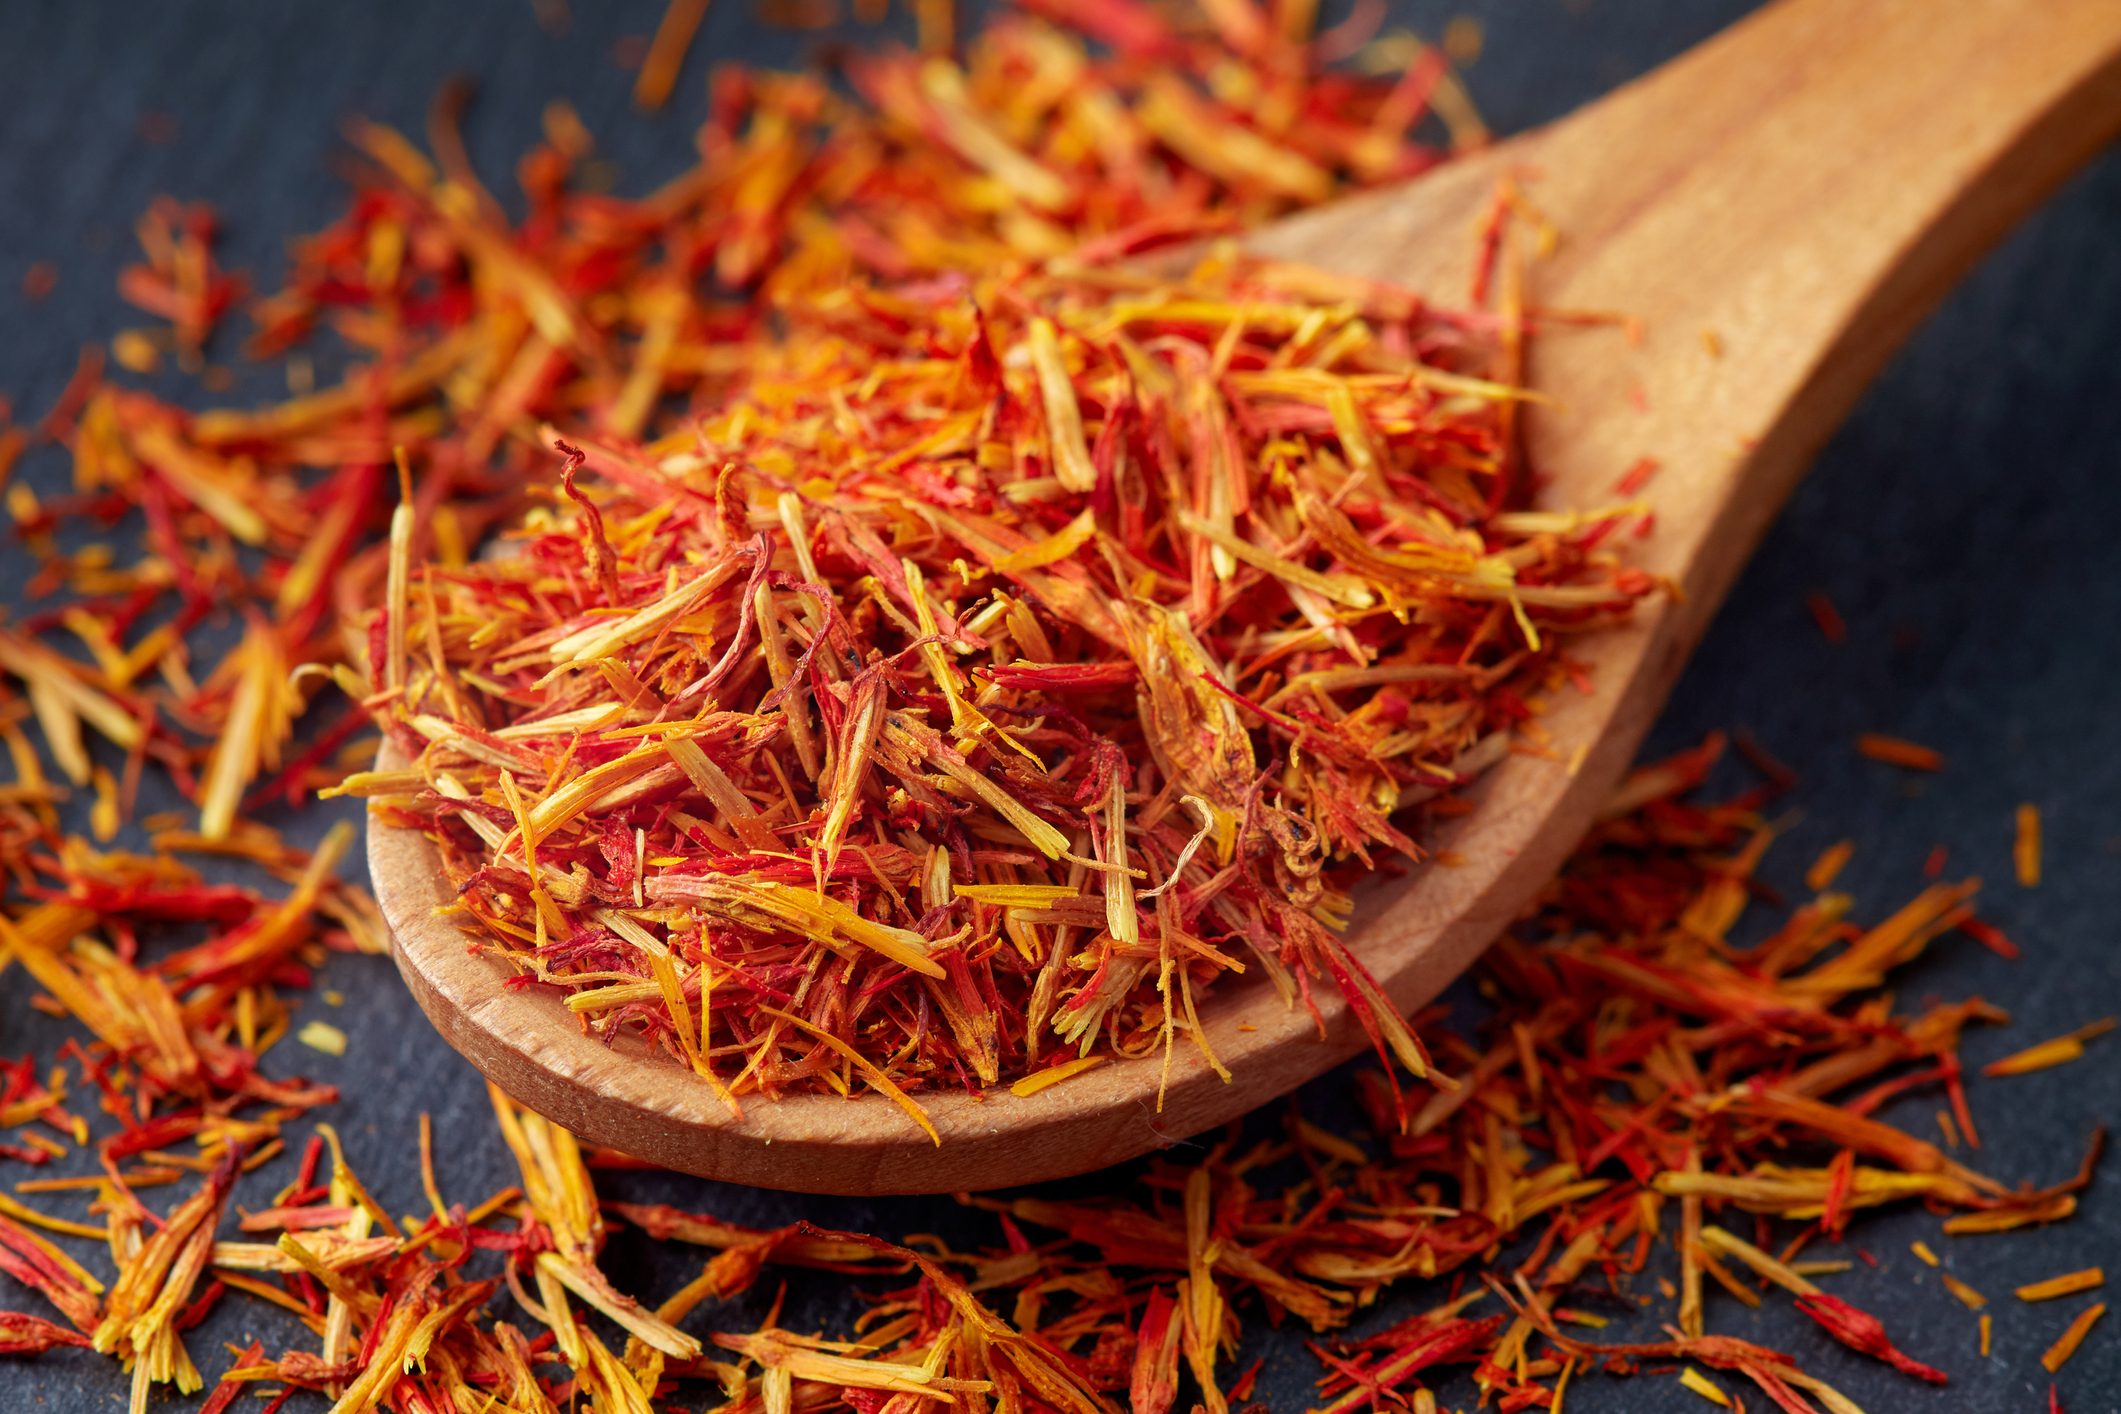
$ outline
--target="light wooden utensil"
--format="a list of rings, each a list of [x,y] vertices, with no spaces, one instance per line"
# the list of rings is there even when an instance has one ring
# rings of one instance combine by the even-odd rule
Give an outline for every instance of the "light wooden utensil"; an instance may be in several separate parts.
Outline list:
[[[1582,641],[1593,693],[1564,696],[1546,718],[1553,756],[1514,755],[1487,776],[1474,810],[1435,840],[1459,860],[1364,892],[1351,944],[1402,1008],[1422,1004],[1458,975],[1556,868],[1607,799],[1713,611],[1802,470],[1892,350],[1981,252],[2121,129],[2121,0],[1784,0],[1564,121],[1472,156],[1410,187],[1352,198],[1271,227],[1249,241],[1261,253],[1462,298],[1476,223],[1507,175],[1560,231],[1559,247],[1531,266],[1532,294],[1543,307],[1624,312],[1641,320],[1639,348],[1609,330],[1549,332],[1532,343],[1531,383],[1555,402],[1532,413],[1527,435],[1550,505],[1597,505],[1638,457],[1656,458],[1655,527],[1638,560],[1684,592],[1642,609],[1630,627]],[[503,989],[503,967],[471,953],[456,926],[432,916],[448,890],[432,846],[410,831],[369,831],[371,870],[406,982],[443,1036],[513,1097],[589,1139],[675,1169],[762,1186],[848,1194],[960,1191],[1053,1178],[1120,1161],[1249,1111],[1360,1049],[1364,1040],[1331,987],[1320,989],[1327,1034],[1256,981],[1219,986],[1204,1009],[1208,1039],[1235,1076],[1225,1084],[1180,1045],[1158,1110],[1159,1061],[1110,1062],[1031,1097],[922,1095],[943,1143],[936,1148],[883,1096],[752,1098],[739,1122],[680,1065],[587,1036],[551,994]]]

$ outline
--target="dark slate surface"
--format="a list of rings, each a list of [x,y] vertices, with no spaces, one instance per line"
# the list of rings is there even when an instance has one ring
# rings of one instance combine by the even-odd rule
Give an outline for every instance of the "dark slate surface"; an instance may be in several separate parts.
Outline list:
[[[1988,261],[1892,366],[1828,450],[1746,575],[1675,697],[1658,737],[1676,747],[1715,727],[1743,726],[1806,775],[1797,818],[1770,871],[1791,881],[1821,845],[1847,834],[1863,845],[1844,879],[1876,916],[1917,886],[1932,846],[1993,881],[1985,909],[2027,949],[2013,966],[1958,940],[1943,943],[1906,983],[1910,997],[1980,992],[2010,1007],[2019,1024],[1969,1041],[1975,1064],[2120,1007],[2121,731],[2112,714],[2121,676],[2121,455],[2121,154],[2109,154]],[[630,112],[614,41],[651,31],[659,4],[580,5],[565,37],[540,30],[522,0],[381,1],[312,6],[217,0],[178,6],[111,0],[12,0],[0,21],[0,386],[32,417],[51,403],[81,346],[137,320],[111,293],[133,217],[155,193],[212,197],[231,226],[230,259],[270,274],[288,237],[336,213],[335,124],[358,112],[418,130],[426,100],[453,73],[477,78],[471,147],[499,187],[549,97],[568,96],[638,187],[684,161],[710,57],[796,62],[819,38],[758,27],[738,2],[716,6],[669,114],[647,121]],[[1758,1317],[1712,1296],[1712,1327],[1785,1345],[1872,1411],[2044,1409],[2048,1380],[2036,1359],[2079,1302],[2027,1308],[2008,1296],[2011,1285],[2100,1260],[2121,1268],[2121,1201],[2109,1173],[2067,1227],[2005,1238],[1946,1240],[1919,1210],[1860,1224],[1857,1239],[1878,1261],[1836,1287],[1884,1315],[1904,1346],[1953,1375],[1948,1391],[1919,1388],[1830,1344],[1778,1301]],[[343,959],[326,978],[345,1005],[303,1004],[351,1033],[343,1062],[288,1047],[281,1063],[348,1086],[337,1120],[357,1166],[396,1211],[419,1208],[408,1145],[418,1110],[436,1116],[447,1192],[472,1198],[507,1179],[478,1078],[430,1033],[383,959]],[[1433,35],[1459,9],[1480,14],[1490,42],[1470,78],[1485,111],[1502,131],[1551,118],[1695,42],[1748,7],[1740,0],[1394,0],[1399,14]],[[2007,1177],[2053,1181],[2073,1164],[2087,1130],[2121,1101],[2120,1041],[2049,1075],[1975,1087],[1985,1166]],[[976,1235],[985,1225],[946,1201],[810,1201],[654,1175],[607,1185],[763,1223],[804,1215],[831,1225]],[[123,1403],[121,1376],[101,1359],[75,1355],[0,1367],[0,1410],[103,1411]],[[2062,1375],[2071,1414],[2121,1409],[2121,1320],[2108,1320]],[[1708,1408],[1668,1381],[1584,1381],[1569,1391],[1575,1414]],[[1850,738],[1862,729],[1892,730],[1943,749],[1951,769],[1919,782],[1853,755]],[[1976,1358],[1973,1318],[1907,1250],[1928,1237],[1958,1274],[1995,1299],[1996,1357]],[[1315,1366],[1292,1336],[1264,1334],[1261,1396],[1274,1409],[1302,1409]],[[2010,883],[2011,807],[2024,799],[2046,810],[2049,883],[2030,893]],[[191,1343],[205,1368],[219,1370],[220,1342],[260,1335],[275,1349],[295,1335],[249,1304],[229,1303]],[[661,1293],[691,1272],[685,1260],[621,1237],[610,1256],[621,1286]],[[1,980],[0,1053],[49,1048],[62,1033],[26,1013],[19,970]],[[1828,590],[1851,621],[1847,645],[1825,644],[1802,607],[1812,589]],[[841,1298],[827,1282],[796,1287],[798,1322],[834,1323]],[[58,262],[58,291],[33,305],[18,290],[23,270],[40,258]],[[0,594],[19,602],[26,573],[19,551],[0,547]],[[1431,1294],[1410,1288],[1388,1296],[1378,1319],[1420,1307]],[[33,485],[55,485],[65,467],[47,452],[26,469]],[[314,810],[292,828],[312,838],[333,811]],[[151,114],[174,136],[158,145],[141,135]]]

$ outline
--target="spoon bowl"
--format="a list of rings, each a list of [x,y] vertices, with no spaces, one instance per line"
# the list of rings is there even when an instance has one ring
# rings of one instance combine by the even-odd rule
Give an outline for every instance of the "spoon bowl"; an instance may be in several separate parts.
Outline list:
[[[2121,6],[2109,1],[1784,0],[1561,122],[1463,159],[1411,186],[1347,199],[1252,234],[1254,253],[1425,290],[1462,291],[1470,275],[1473,230],[1507,177],[1561,233],[1558,248],[1531,269],[1539,309],[1620,312],[1638,322],[1639,342],[1607,330],[1543,330],[1532,343],[1529,382],[1547,400],[1527,415],[1528,454],[1550,505],[1597,505],[1639,458],[1655,459],[1655,528],[1631,557],[1673,587],[1623,626],[1581,641],[1590,692],[1562,694],[1542,721],[1552,747],[1509,755],[1474,790],[1475,808],[1426,841],[1453,859],[1360,891],[1350,943],[1398,1007],[1419,1007],[1460,974],[1550,877],[1607,801],[1714,610],[1803,469],[1890,353],[1981,252],[2121,129]],[[1205,1039],[1232,1074],[1224,1081],[1192,1050],[1107,1063],[1033,1095],[921,1095],[939,1147],[882,1095],[752,1098],[737,1120],[696,1075],[637,1044],[589,1036],[548,990],[518,988],[437,909],[452,900],[435,848],[418,833],[371,824],[368,859],[401,974],[441,1034],[509,1095],[588,1139],[670,1168],[758,1186],[842,1194],[966,1191],[1062,1177],[1120,1161],[1227,1121],[1313,1077],[1366,1044],[1342,997],[1321,992],[1318,1016],[1285,1005],[1261,979],[1220,984],[1203,1010]],[[382,769],[406,764],[386,747]]]

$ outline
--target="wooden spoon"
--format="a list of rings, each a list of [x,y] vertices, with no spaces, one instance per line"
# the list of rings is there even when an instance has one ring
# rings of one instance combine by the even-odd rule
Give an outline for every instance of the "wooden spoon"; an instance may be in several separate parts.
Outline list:
[[[1593,693],[1564,696],[1547,718],[1551,756],[1514,755],[1487,776],[1475,810],[1435,841],[1458,859],[1366,892],[1351,943],[1400,1007],[1421,1005],[1458,975],[1552,873],[1607,800],[1707,621],[1797,477],[1883,361],[1963,270],[2121,126],[2121,4],[2111,0],[1784,0],[1564,121],[1471,157],[1409,187],[1345,200],[1256,233],[1251,248],[1272,256],[1463,298],[1476,223],[1508,175],[1562,234],[1558,250],[1532,267],[1532,292],[1545,308],[1625,312],[1642,322],[1639,348],[1609,330],[1548,332],[1533,342],[1531,382],[1553,400],[1529,418],[1530,451],[1554,506],[1601,504],[1638,457],[1656,458],[1656,529],[1638,559],[1683,592],[1640,611],[1630,627],[1583,641]],[[936,1146],[878,1095],[753,1098],[736,1121],[690,1071],[622,1043],[614,1049],[585,1034],[551,994],[504,989],[502,966],[471,953],[457,927],[432,915],[448,894],[434,850],[420,835],[379,827],[369,830],[371,869],[405,980],[443,1036],[513,1097],[588,1139],[675,1169],[762,1186],[853,1195],[968,1190],[1054,1178],[1114,1163],[1228,1120],[1314,1076],[1364,1044],[1342,1001],[1322,988],[1325,1031],[1254,981],[1219,987],[1205,1011],[1208,1038],[1235,1078],[1224,1083],[1181,1044],[1158,1107],[1159,1060],[1111,1062],[1034,1096],[921,1096],[942,1141]]]

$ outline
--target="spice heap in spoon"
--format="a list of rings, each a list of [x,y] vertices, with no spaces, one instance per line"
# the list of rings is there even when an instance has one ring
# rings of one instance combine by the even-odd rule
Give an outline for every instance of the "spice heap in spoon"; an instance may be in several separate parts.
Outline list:
[[[1124,52],[1090,88],[1060,83],[1052,31],[1003,26],[999,66],[865,63],[855,76],[882,116],[847,114],[820,152],[887,143],[891,161],[807,159],[768,108],[742,127],[739,199],[797,200],[764,287],[776,317],[753,324],[719,399],[658,420],[658,366],[724,356],[687,284],[692,244],[637,280],[637,376],[540,434],[567,464],[563,493],[479,564],[414,563],[410,510],[359,694],[373,706],[405,760],[347,785],[438,845],[472,937],[606,1033],[637,1033],[725,1095],[874,1086],[919,1114],[917,1091],[1055,1082],[1113,1055],[1171,1054],[1218,976],[1261,972],[1292,1003],[1324,984],[1346,992],[1379,1050],[1424,1075],[1420,1046],[1340,939],[1354,880],[1390,857],[1421,861],[1412,806],[1445,811],[1568,677],[1568,638],[1612,621],[1653,586],[1611,551],[1639,506],[1563,515],[1533,509],[1516,444],[1523,313],[1450,315],[1405,292],[1250,263],[1213,247],[1167,279],[1119,257],[1422,160],[1397,144],[1410,89],[1306,71],[1309,51],[1275,42],[1252,53],[1251,81],[1287,115],[1329,113],[1323,134],[1172,122],[1206,98],[1143,62],[1175,37]],[[745,233],[732,227],[711,242],[722,276],[750,274]],[[1029,206],[1000,224],[976,215],[989,188]],[[1195,193],[1177,218],[1146,213],[1161,188]],[[948,248],[914,235],[920,223],[966,234]],[[553,338],[575,322],[553,279]],[[909,149],[899,127],[914,112],[928,137]],[[1227,49],[1204,78],[1243,70]]]
[[[1395,814],[1451,795],[1504,753],[1533,696],[1564,686],[1568,637],[1608,622],[1651,586],[1602,547],[1636,507],[1577,517],[1521,510],[1507,434],[1518,393],[1490,380],[1487,331],[1393,292],[1238,264],[1170,286],[1116,271],[856,290],[798,305],[732,406],[642,450],[564,443],[568,506],[533,520],[501,560],[397,577],[369,689],[410,764],[349,783],[439,844],[475,934],[600,1027],[638,1029],[715,1080],[765,1091],[842,1082],[849,1065],[880,1089],[976,1086],[1169,1045],[1193,1027],[1199,991],[1222,973],[1258,968],[1291,996],[1324,979],[1349,991],[1379,1044],[1420,1075],[1420,1049],[1338,937],[1352,880],[1388,854],[1423,857]]]

